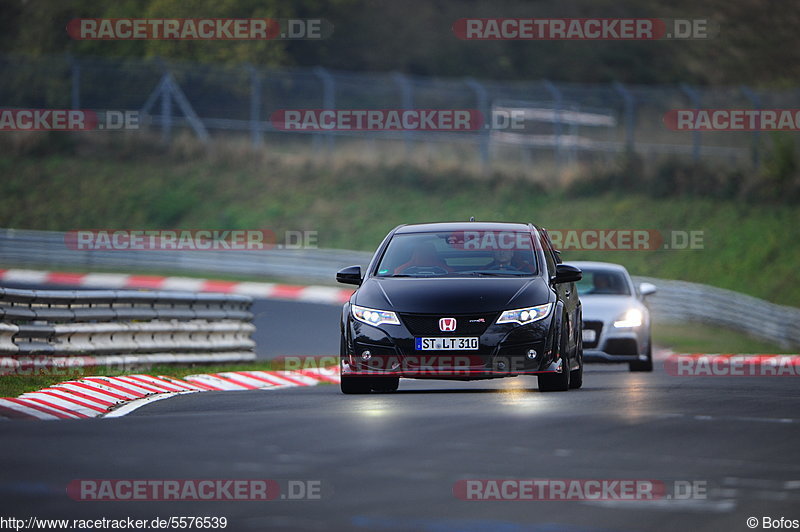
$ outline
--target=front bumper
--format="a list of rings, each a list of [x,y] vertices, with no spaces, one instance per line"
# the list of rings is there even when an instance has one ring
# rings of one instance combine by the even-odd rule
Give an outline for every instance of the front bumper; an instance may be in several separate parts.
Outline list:
[[[413,334],[404,319],[400,325],[369,326],[348,316],[346,350],[341,369],[343,375],[395,376],[409,378],[428,378],[458,380],[488,379],[528,374],[563,372],[561,361],[554,352],[553,315],[528,325],[505,324],[499,325],[492,320],[481,334],[458,333]],[[453,351],[420,351],[415,349],[415,337],[475,336],[479,337],[479,348],[475,350]],[[527,356],[530,349],[535,350],[536,356],[532,359]],[[370,357],[366,361],[362,356],[365,351],[369,351]]]
[[[584,361],[591,362],[620,363],[626,363],[647,360],[647,355],[644,351],[645,347],[636,332],[629,331],[627,332],[615,332],[611,334],[603,334],[595,347],[588,348],[584,346],[583,355]]]

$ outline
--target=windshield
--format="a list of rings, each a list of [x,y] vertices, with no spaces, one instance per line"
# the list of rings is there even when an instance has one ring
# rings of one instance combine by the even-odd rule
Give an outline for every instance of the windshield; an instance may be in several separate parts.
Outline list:
[[[589,295],[619,295],[630,296],[630,286],[624,273],[619,271],[602,269],[581,268],[582,272],[582,278],[577,284],[578,292],[580,296]]]
[[[531,276],[538,273],[537,263],[530,234],[526,232],[502,231],[460,231],[458,232],[441,232],[396,234],[389,243],[377,269],[377,277],[446,277],[469,276]]]

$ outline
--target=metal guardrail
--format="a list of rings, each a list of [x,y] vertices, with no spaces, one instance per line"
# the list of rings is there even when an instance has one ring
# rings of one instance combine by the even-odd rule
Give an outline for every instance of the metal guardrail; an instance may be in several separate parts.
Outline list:
[[[1,229],[0,234],[0,267],[11,265],[74,267],[84,269],[115,268],[130,271],[166,270],[180,272],[211,272],[305,279],[309,282],[331,281],[339,268],[354,264],[368,265],[371,253],[354,251],[322,249],[249,251],[79,251],[68,249],[65,244],[64,233],[53,232]],[[778,305],[753,297],[732,291],[695,283],[640,277],[634,277],[637,282],[650,281],[658,287],[658,293],[646,298],[656,320],[678,322],[700,322],[728,327],[787,347],[800,346],[800,309]]]
[[[77,268],[82,270],[115,269],[146,272],[151,271],[199,272],[236,275],[288,277],[316,281],[332,281],[335,270],[357,263],[367,264],[372,254],[345,250],[317,249],[280,249],[247,251],[229,250],[216,251],[140,250],[73,250],[66,245],[65,234],[60,232],[0,229],[0,265],[33,266],[55,266]]]
[[[255,331],[250,310],[251,298],[240,295],[182,292],[105,290],[27,290],[0,288],[0,356],[1,366],[13,367],[24,357],[29,363],[32,356],[41,364],[51,357],[85,357],[86,364],[104,364],[147,362],[208,362],[253,360],[255,343],[250,336]]]
[[[647,303],[655,319],[663,321],[692,323],[699,322],[716,325],[743,332],[755,337],[776,343],[785,348],[800,347],[800,309],[793,307],[777,305],[764,300],[733,291],[696,283],[645,277],[633,277],[636,282],[649,282],[655,284],[659,290],[656,294],[647,297]]]

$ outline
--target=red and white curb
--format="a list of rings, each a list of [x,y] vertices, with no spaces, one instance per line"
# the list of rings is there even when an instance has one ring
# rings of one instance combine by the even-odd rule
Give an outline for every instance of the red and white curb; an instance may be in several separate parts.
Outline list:
[[[60,272],[20,269],[0,269],[0,282],[43,285],[61,285],[76,286],[85,288],[170,290],[242,294],[257,298],[302,301],[316,303],[340,304],[346,302],[352,294],[352,290],[321,286],[307,286],[260,282],[242,282],[195,278],[105,273],[82,273]]]
[[[305,369],[294,371],[241,371],[191,375],[181,379],[164,376],[153,376],[141,374],[112,377],[88,377],[77,380],[64,382],[33,392],[27,392],[15,398],[0,398],[0,418],[52,420],[61,419],[79,419],[103,417],[118,417],[156,400],[164,399],[178,394],[208,391],[233,391],[263,389],[275,389],[300,386],[313,386],[323,382],[339,383],[338,367]]]

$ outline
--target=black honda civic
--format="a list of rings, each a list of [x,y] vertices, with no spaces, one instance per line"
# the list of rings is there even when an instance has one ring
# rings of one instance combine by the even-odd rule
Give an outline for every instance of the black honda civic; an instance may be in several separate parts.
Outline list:
[[[536,374],[540,391],[564,391],[582,386],[581,306],[574,283],[582,278],[580,269],[562,263],[545,230],[531,224],[468,222],[403,225],[391,230],[378,248],[365,271],[355,265],[337,272],[337,281],[360,286],[343,307],[341,326],[341,391],[346,394],[397,391],[400,377],[469,380]]]

